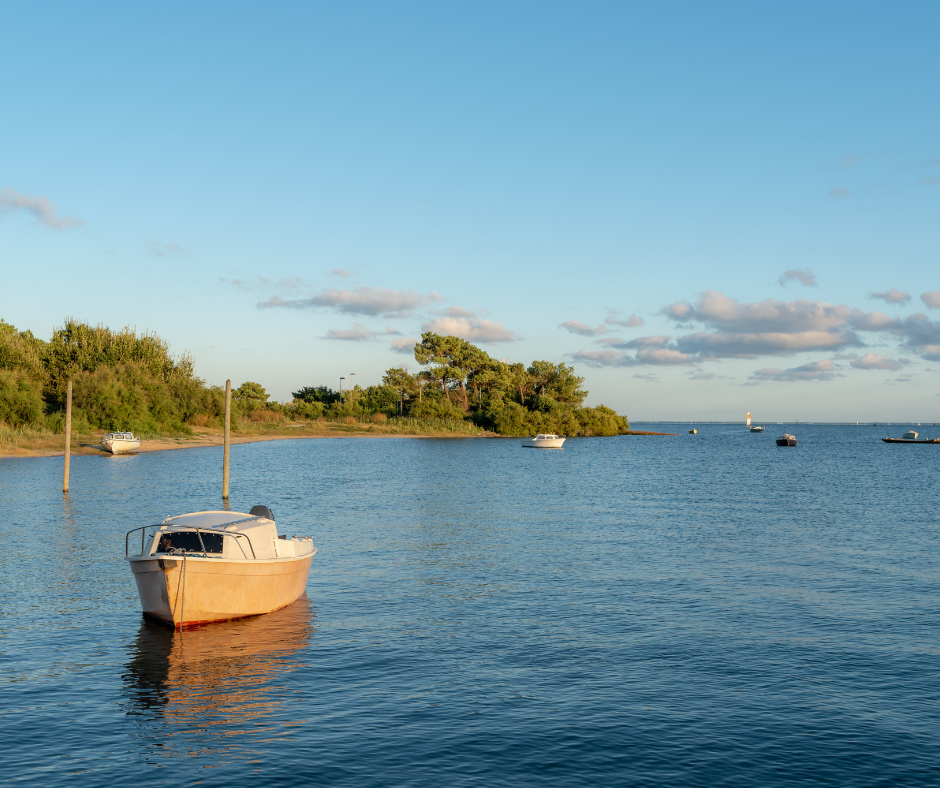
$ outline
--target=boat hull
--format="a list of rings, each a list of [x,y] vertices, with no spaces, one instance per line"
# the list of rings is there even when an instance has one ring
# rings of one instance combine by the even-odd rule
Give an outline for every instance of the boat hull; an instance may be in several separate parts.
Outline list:
[[[797,444],[797,440],[795,439],[790,440],[786,439],[776,439],[776,446],[787,447],[785,446],[795,447]]]
[[[305,590],[314,553],[301,557],[251,561],[235,561],[189,556],[184,561],[182,557],[133,556],[128,558],[136,583],[143,613],[175,627],[182,628],[267,613],[289,605],[301,596]]]
[[[139,450],[140,446],[140,439],[130,440],[123,439],[121,440],[110,440],[102,441],[100,445],[107,451],[113,454],[117,454],[131,452]]]
[[[918,439],[896,438],[890,438],[886,437],[881,440],[886,443],[917,444],[940,444],[940,439]]]
[[[522,446],[528,448],[549,448],[558,449],[562,448],[566,438],[556,438],[554,439],[544,439],[540,440],[532,439],[526,439],[522,441]]]

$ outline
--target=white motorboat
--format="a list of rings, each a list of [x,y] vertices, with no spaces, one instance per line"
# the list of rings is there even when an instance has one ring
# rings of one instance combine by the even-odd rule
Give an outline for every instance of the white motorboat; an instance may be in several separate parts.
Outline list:
[[[101,439],[100,444],[105,450],[115,454],[130,452],[139,450],[140,446],[140,439],[136,437],[130,432],[117,432],[106,435]]]
[[[562,448],[566,439],[553,434],[539,434],[532,438],[527,438],[522,440],[522,446],[529,448]]]
[[[158,525],[138,527],[128,532],[126,539],[126,556],[135,579],[143,611],[147,615],[179,628],[272,612],[294,602],[305,590],[312,559],[317,550],[309,537],[278,535],[273,513],[267,506],[254,506],[248,514],[229,511],[205,511],[169,517]],[[137,530],[141,533],[140,554],[130,555],[130,538]]]
[[[765,431],[765,427],[763,426],[751,426],[750,428],[750,432],[755,433],[761,433]]]

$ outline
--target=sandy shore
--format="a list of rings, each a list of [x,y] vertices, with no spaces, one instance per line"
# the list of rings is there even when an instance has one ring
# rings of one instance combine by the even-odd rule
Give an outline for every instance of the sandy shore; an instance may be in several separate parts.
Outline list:
[[[293,439],[378,437],[385,438],[443,438],[500,437],[493,433],[481,433],[475,436],[462,433],[442,432],[433,432],[418,434],[407,434],[385,431],[375,425],[301,424],[262,432],[232,433],[231,444],[236,444]],[[196,429],[192,436],[145,438],[141,441],[140,453],[149,452],[222,446],[223,440],[222,431]],[[63,456],[63,435],[54,435],[33,439],[23,439],[31,446],[0,447],[0,458]],[[98,445],[99,435],[81,435],[73,437],[70,449],[71,455],[88,455],[109,454]]]
[[[433,432],[418,434],[408,434],[384,431],[375,425],[301,424],[293,426],[282,426],[278,429],[254,433],[234,433],[231,438],[231,444],[298,439],[379,437],[384,438],[465,438],[472,437],[507,438],[495,433],[481,433],[477,435],[447,432]],[[223,445],[223,436],[221,430],[196,430],[193,436],[147,438],[142,440],[139,453],[159,451],[213,447]],[[32,446],[0,449],[0,458],[62,456],[62,436],[53,435],[29,441]],[[108,455],[97,443],[99,435],[83,435],[73,437],[71,444],[71,455]],[[667,433],[631,430],[625,435],[646,436],[674,436],[676,433]]]

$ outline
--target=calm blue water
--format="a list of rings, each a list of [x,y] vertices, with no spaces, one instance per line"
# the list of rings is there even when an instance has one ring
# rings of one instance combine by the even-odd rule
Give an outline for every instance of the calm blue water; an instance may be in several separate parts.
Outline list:
[[[250,444],[232,447],[232,507],[244,511],[257,502],[272,506],[282,532],[313,536],[318,549],[305,598],[279,613],[179,634],[142,619],[133,579],[123,559],[125,530],[172,514],[220,507],[221,453],[219,449],[72,458],[72,494],[61,496],[61,459],[0,459],[0,779],[32,785],[387,786],[940,786],[939,447],[882,445],[883,427],[799,426],[797,449],[776,448],[774,429],[755,436],[736,426],[705,426],[697,436],[679,436],[569,440],[563,451],[523,450],[517,440],[339,439]]]

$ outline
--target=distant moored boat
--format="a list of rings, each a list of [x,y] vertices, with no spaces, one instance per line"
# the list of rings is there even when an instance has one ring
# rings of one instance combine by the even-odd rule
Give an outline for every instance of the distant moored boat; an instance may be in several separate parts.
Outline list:
[[[140,439],[134,436],[133,433],[128,432],[124,433],[111,433],[103,437],[100,442],[102,448],[114,454],[124,453],[138,450],[140,447]]]
[[[910,430],[900,438],[890,438],[886,437],[881,440],[886,443],[922,444],[940,444],[940,438],[928,439],[919,439],[919,435],[915,430]]]
[[[522,440],[522,446],[529,448],[562,448],[565,441],[565,437],[560,437],[554,434],[539,434],[533,438],[527,438]]]

